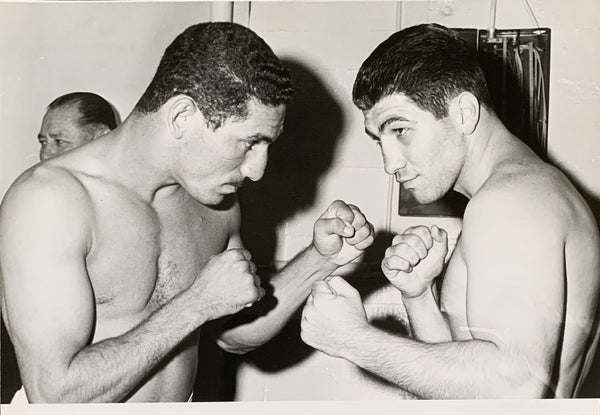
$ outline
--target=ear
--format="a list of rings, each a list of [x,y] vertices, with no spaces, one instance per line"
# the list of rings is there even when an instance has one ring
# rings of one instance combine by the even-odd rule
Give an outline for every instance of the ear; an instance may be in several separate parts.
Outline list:
[[[466,135],[472,134],[476,129],[479,122],[480,114],[480,103],[476,96],[469,92],[463,92],[452,100],[451,108],[450,109],[457,126],[460,132]]]
[[[168,108],[167,113],[168,117],[167,121],[169,130],[174,138],[179,139],[182,137],[186,130],[190,128],[190,124],[193,115],[197,114],[199,112],[193,99],[185,95],[179,95],[172,98],[167,102]]]
[[[104,127],[97,129],[94,133],[92,140],[94,140],[110,132],[111,131],[108,127],[104,126]]]

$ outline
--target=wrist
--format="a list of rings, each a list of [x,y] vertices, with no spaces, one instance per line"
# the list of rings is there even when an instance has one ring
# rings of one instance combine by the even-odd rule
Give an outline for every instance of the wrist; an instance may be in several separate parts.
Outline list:
[[[354,327],[354,329],[348,332],[349,336],[344,343],[342,348],[339,352],[339,356],[351,362],[356,362],[360,355],[364,353],[365,344],[370,344],[370,338],[374,336],[372,333],[376,330],[367,320],[365,323]]]
[[[332,259],[320,253],[312,242],[305,251],[305,255],[306,255],[312,260],[310,261],[319,265],[317,266],[328,274],[328,275],[334,272],[339,266]]]
[[[404,302],[407,303],[418,303],[423,301],[431,292],[431,287],[427,287],[422,293],[414,295],[409,295],[403,292],[402,293],[402,297]]]
[[[177,311],[179,309],[180,317],[184,317],[194,327],[193,330],[218,317],[212,315],[216,307],[208,301],[198,301],[197,298],[200,297],[192,288],[188,288],[177,295],[169,302]]]

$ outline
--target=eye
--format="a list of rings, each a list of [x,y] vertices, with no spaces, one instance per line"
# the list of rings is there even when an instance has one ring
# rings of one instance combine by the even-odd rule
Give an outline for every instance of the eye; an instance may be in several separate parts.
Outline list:
[[[406,135],[406,133],[410,130],[407,128],[401,127],[399,128],[395,128],[391,131],[398,137],[402,137]]]
[[[245,141],[244,144],[245,149],[247,150],[251,150],[254,146],[256,142],[254,141]]]

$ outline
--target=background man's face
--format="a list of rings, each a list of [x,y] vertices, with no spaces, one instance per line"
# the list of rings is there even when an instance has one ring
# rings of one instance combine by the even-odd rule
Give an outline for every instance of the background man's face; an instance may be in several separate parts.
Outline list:
[[[381,99],[370,109],[364,112],[366,132],[380,145],[386,172],[394,175],[397,181],[414,196],[419,203],[430,203],[439,199],[453,187],[464,162],[465,146],[460,134],[453,126],[448,118],[439,120],[431,113],[420,108],[409,98],[403,94],[396,93]]]
[[[94,137],[92,133],[86,129],[79,126],[80,113],[77,107],[73,105],[64,106],[48,111],[44,116],[38,137],[41,146],[40,151],[40,160],[46,160],[91,141]]]

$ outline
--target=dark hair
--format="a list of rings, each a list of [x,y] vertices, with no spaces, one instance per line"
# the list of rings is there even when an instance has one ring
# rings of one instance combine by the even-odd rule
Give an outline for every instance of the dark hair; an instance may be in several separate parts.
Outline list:
[[[222,22],[213,22],[190,26],[167,47],[152,81],[136,105],[134,111],[143,114],[155,112],[169,99],[179,94],[184,94],[192,98],[212,128],[216,129],[230,116],[247,117],[247,101],[254,97],[264,105],[275,106],[291,103],[292,93],[292,82],[289,74],[267,44],[256,34],[246,27],[232,23]]]
[[[448,116],[448,101],[464,91],[472,92],[482,104],[491,110],[492,103],[483,72],[479,65],[475,52],[470,49],[462,38],[454,31],[438,24],[423,24],[410,27],[395,33],[377,47],[363,63],[357,75],[353,89],[353,103],[363,111],[371,108],[383,97],[396,93],[401,93],[407,96],[421,108],[432,113],[438,119]]]
[[[114,111],[110,103],[100,96],[96,94],[88,92],[73,92],[59,97],[52,101],[48,106],[47,111],[72,105],[76,105],[80,114],[79,123],[80,127],[97,129],[103,126],[107,127],[111,130],[117,127],[117,123]]]

